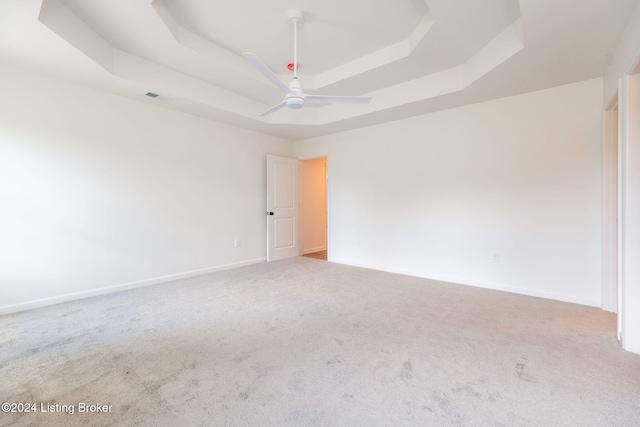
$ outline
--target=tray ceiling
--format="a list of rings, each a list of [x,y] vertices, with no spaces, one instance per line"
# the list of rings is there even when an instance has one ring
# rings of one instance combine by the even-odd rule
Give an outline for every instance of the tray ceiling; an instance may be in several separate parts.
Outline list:
[[[365,0],[336,1],[288,0],[222,2],[217,0],[4,0],[0,5],[0,63],[32,71],[161,106],[294,140],[307,138],[500,97],[551,87],[601,76],[638,0],[557,0],[552,2],[535,0]],[[293,60],[293,32],[286,13],[293,8],[304,11],[305,20],[299,31],[299,77],[305,92],[335,95],[373,96],[370,105],[331,105],[295,110],[283,109],[265,118],[258,114],[281,101],[283,95],[239,54],[248,50],[258,55],[286,84],[292,77],[285,65]],[[154,99],[144,96],[148,91],[161,95]]]

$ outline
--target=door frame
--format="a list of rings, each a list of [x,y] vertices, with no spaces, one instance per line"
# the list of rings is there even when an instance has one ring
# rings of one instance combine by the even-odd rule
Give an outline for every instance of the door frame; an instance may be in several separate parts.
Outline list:
[[[618,94],[616,94],[603,111],[603,212],[603,235],[602,268],[602,310],[618,313],[620,294],[620,256],[620,244],[621,240],[620,219],[621,208],[620,179],[620,118],[618,102]]]
[[[619,339],[624,349],[640,354],[640,315],[638,311],[638,301],[640,301],[640,269],[636,261],[640,253],[640,220],[632,213],[637,211],[640,204],[640,161],[638,155],[640,151],[640,58],[632,68],[619,81],[620,147],[620,198],[621,196],[619,271],[620,278],[618,320]]]

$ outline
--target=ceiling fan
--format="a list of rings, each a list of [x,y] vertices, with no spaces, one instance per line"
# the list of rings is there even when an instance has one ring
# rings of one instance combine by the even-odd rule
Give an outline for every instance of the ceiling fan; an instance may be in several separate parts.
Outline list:
[[[282,108],[287,107],[293,109],[299,109],[304,107],[305,103],[321,103],[328,104],[335,103],[366,104],[372,101],[370,97],[337,96],[317,95],[304,94],[297,76],[297,31],[298,25],[303,22],[303,15],[301,11],[292,9],[289,13],[289,21],[293,24],[294,34],[294,61],[292,65],[294,76],[288,86],[281,81],[255,54],[248,52],[243,52],[242,55],[281,91],[285,93],[285,98],[281,103],[262,113],[261,116],[266,116]]]

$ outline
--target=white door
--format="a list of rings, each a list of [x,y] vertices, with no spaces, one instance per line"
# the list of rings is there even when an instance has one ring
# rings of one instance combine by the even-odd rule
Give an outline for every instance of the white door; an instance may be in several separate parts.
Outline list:
[[[267,213],[268,217],[267,228],[267,261],[274,261],[299,255],[298,228],[298,160],[271,155],[267,155]]]

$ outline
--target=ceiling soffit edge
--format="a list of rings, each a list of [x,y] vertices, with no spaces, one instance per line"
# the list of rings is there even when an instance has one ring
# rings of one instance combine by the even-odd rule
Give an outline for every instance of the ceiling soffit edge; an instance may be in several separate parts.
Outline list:
[[[408,37],[391,45],[318,74],[305,76],[305,85],[308,90],[321,89],[329,85],[361,74],[408,57],[424,41],[429,30],[436,21],[428,10]],[[151,5],[175,40],[184,47],[208,56],[213,59],[246,76],[262,81],[261,76],[257,75],[252,67],[248,66],[243,58],[238,53],[232,52],[203,37],[190,31],[179,24],[170,11],[164,0],[152,0]],[[278,75],[283,80],[288,80],[290,75]]]
[[[524,48],[522,22],[518,19],[477,52],[462,65],[368,93],[374,99],[371,104],[356,106],[333,105],[319,108],[308,108],[301,111],[283,110],[275,115],[264,118],[258,116],[266,105],[262,103],[199,79],[120,50],[114,47],[58,0],[43,0],[38,19],[55,33],[114,76],[162,91],[166,98],[176,98],[264,123],[300,125],[323,125],[377,112],[462,90],[472,84]],[[311,77],[309,81],[319,87],[345,77],[350,77],[408,56],[423,42],[434,22],[429,11],[422,19],[409,38],[343,65]],[[180,44],[203,55],[213,56],[244,75],[253,76],[256,72],[241,56],[219,46],[181,27],[175,20],[163,0],[152,0],[151,5],[166,28]]]

